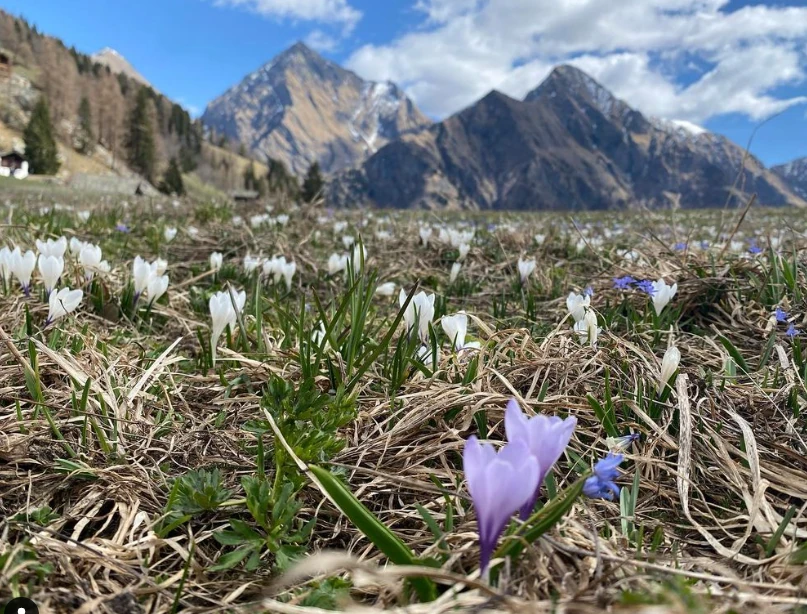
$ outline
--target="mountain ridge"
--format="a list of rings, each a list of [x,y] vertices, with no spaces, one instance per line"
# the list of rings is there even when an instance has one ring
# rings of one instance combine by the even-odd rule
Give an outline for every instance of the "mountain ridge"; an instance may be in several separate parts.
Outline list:
[[[544,210],[619,209],[645,205],[652,207],[679,206],[686,207],[719,206],[732,198],[742,200],[755,191],[763,204],[807,206],[806,202],[760,162],[723,136],[713,134],[687,122],[650,118],[629,106],[580,69],[562,64],[520,101],[493,90],[474,104],[413,136],[404,136],[400,143],[384,146],[357,169],[342,172],[330,183],[328,195],[333,205],[365,203],[383,207]],[[744,191],[733,187],[742,170]]]

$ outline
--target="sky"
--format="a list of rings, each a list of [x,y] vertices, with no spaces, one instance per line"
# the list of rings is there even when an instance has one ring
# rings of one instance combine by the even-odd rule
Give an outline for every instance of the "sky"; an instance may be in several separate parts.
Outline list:
[[[40,29],[89,54],[108,46],[117,50],[160,91],[199,115],[207,103],[295,42],[302,39],[325,56],[369,79],[396,81],[426,114],[438,120],[466,107],[494,88],[518,98],[536,87],[556,64],[569,63],[581,68],[635,108],[649,115],[693,122],[745,146],[753,134],[752,152],[770,166],[807,155],[807,0],[772,0],[764,3],[741,0],[0,0],[0,8],[28,19]]]

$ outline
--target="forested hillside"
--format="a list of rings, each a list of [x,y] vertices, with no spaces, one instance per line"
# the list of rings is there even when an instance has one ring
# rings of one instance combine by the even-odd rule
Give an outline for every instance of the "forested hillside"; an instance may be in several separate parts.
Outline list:
[[[209,132],[182,107],[151,87],[112,69],[88,55],[65,45],[61,40],[44,34],[25,20],[0,11],[0,51],[10,58],[13,68],[10,78],[0,81],[0,122],[5,125],[5,133],[21,137],[37,102],[42,96],[48,102],[55,136],[62,146],[62,158],[77,152],[89,159],[78,168],[97,172],[98,168],[124,175],[136,172],[157,186],[173,157],[184,173],[194,172],[200,179],[224,190],[243,188],[255,177],[255,188],[287,184],[277,180],[278,173],[285,177],[287,173],[266,159],[251,164],[241,146]],[[275,170],[275,179],[266,178],[266,162]]]

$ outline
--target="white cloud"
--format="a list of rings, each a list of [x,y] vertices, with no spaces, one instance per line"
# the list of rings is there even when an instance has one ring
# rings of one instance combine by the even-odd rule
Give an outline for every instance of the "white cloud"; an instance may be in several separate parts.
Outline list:
[[[305,40],[306,44],[313,49],[320,52],[331,52],[336,50],[339,45],[339,40],[336,38],[318,29],[316,29],[309,33]]]
[[[288,19],[342,24],[347,32],[351,31],[361,18],[362,13],[349,4],[348,0],[214,0],[214,4],[218,6],[240,7],[268,17],[280,19]]]
[[[780,97],[775,91],[782,85],[805,84],[807,60],[807,8],[757,5],[729,11],[728,0],[504,0],[417,0],[414,7],[425,15],[422,24],[415,30],[383,46],[366,45],[353,53],[347,65],[366,78],[397,80],[426,112],[440,118],[472,103],[492,88],[519,98],[538,85],[556,63],[571,63],[583,69],[629,103],[649,114],[698,122],[732,111],[759,120],[807,99],[803,96]],[[686,82],[679,76],[683,69],[689,74]]]

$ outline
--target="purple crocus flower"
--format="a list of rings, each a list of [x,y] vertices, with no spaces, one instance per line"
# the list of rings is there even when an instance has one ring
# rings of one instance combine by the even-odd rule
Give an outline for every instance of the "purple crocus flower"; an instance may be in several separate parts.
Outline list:
[[[499,537],[515,512],[519,510],[534,493],[538,484],[539,470],[538,461],[531,453],[523,441],[510,442],[500,449],[497,455],[492,445],[479,442],[476,436],[470,436],[466,442],[463,454],[463,466],[477,519],[480,544],[480,569],[483,576],[486,574],[489,563]]]
[[[594,291],[592,287],[589,284],[584,290],[582,295],[590,297],[594,295]]]
[[[118,223],[116,226],[116,230],[123,233],[127,233],[129,232],[129,228],[126,224],[122,223]]]
[[[793,338],[801,333],[801,331],[795,327],[794,323],[790,323],[789,327],[788,328],[785,333],[788,337],[792,339]]]
[[[674,250],[680,251],[685,250],[687,246],[686,243],[682,242],[677,242],[674,246]]]
[[[709,242],[705,240],[704,240],[700,242],[700,248],[705,250],[709,248]]]
[[[593,471],[593,475],[586,479],[583,489],[583,493],[588,497],[593,498],[601,498],[609,500],[613,500],[614,496],[618,496],[620,491],[619,486],[614,482],[619,476],[618,466],[624,459],[623,454],[617,454],[609,453],[606,457],[598,461],[595,465]]]
[[[750,254],[755,255],[760,253],[764,250],[763,249],[757,245],[755,241],[751,241],[748,251]]]
[[[632,284],[636,283],[636,279],[629,275],[613,279],[615,289],[626,290],[630,289]]]
[[[643,291],[652,297],[655,293],[655,288],[652,281],[648,280],[643,280],[635,282],[636,288]]]
[[[775,310],[775,318],[778,323],[785,323],[787,320],[787,315],[786,311],[779,306],[777,306]]]
[[[525,502],[520,511],[520,520],[526,520],[533,511],[545,478],[567,447],[576,426],[576,417],[569,417],[564,420],[558,417],[539,414],[531,418],[527,418],[514,398],[508,402],[505,414],[505,430],[508,442],[522,441],[537,460],[539,469],[538,482],[534,492],[529,500]]]

